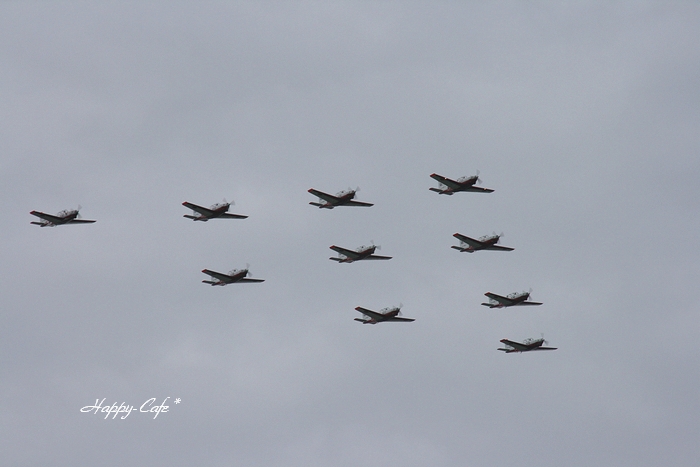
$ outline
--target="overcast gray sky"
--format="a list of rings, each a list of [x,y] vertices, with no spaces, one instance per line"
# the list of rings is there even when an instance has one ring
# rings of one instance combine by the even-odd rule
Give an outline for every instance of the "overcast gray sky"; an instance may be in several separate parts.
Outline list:
[[[700,5],[693,2],[443,2],[194,3],[156,2],[4,2],[0,4],[0,230],[0,456],[7,465],[322,466],[695,466],[700,457],[698,319],[700,168]],[[462,193],[449,197],[430,192],[432,172],[455,178],[478,171],[491,194]],[[150,397],[171,407],[156,418],[136,411],[123,420],[79,411],[98,400],[139,407]],[[320,210],[309,205],[309,187],[332,193],[360,185],[359,199],[375,207]],[[496,231],[516,251],[461,254],[451,248],[454,232],[476,237]],[[211,205],[226,197],[249,219],[191,222],[182,201]],[[373,240],[392,261],[340,264],[329,261],[331,244],[354,248]],[[96,224],[42,228],[29,224],[31,209],[52,213],[77,206]],[[246,265],[265,283],[211,287],[201,283],[203,268],[225,271]],[[543,306],[492,310],[480,306],[486,291],[504,294],[530,289]],[[376,309],[400,304],[413,323],[358,324],[356,306]],[[558,351],[507,355],[497,350],[501,338],[520,340],[542,333]]]

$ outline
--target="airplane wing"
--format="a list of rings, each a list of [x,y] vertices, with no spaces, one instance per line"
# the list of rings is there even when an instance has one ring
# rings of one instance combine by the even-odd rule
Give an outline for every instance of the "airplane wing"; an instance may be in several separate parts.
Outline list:
[[[516,342],[507,339],[503,339],[499,341],[513,348],[512,352],[513,351],[521,351],[519,352],[531,350],[531,348],[520,343]]]
[[[211,217],[214,213],[210,209],[187,202],[183,202],[182,205],[194,211],[199,213],[204,216]]]
[[[339,198],[338,198],[334,196],[314,189],[309,189],[308,192],[315,196],[328,202],[329,203],[334,204],[338,202]]]
[[[393,317],[387,320],[388,321],[393,321],[410,322],[414,321],[416,320],[411,318],[397,317]]]
[[[468,191],[479,192],[490,193],[494,191],[493,189],[484,188],[473,185],[473,186],[464,189],[461,191]]]
[[[244,219],[248,217],[247,215],[242,215],[227,213],[223,213],[216,217],[223,218],[229,218],[240,219]]]
[[[212,277],[220,280],[221,281],[226,282],[231,280],[231,277],[225,274],[213,271],[207,269],[203,269],[202,272]]]
[[[529,305],[534,306],[541,305],[544,303],[538,302],[525,301],[518,303],[515,305],[521,306],[525,305]]]
[[[358,258],[359,256],[357,252],[355,251],[340,247],[334,245],[329,248],[349,258],[354,259]]]
[[[260,279],[242,278],[238,280],[235,282],[240,282],[257,283],[264,282],[264,280]]]
[[[489,250],[508,251],[513,251],[514,249],[515,248],[501,246],[499,245],[493,245],[483,248]]]
[[[93,220],[75,219],[72,220],[66,223],[93,223],[97,221]]]
[[[378,321],[387,319],[386,318],[386,317],[380,313],[361,307],[357,306],[355,310],[360,312],[365,315]]]
[[[64,219],[60,217],[55,216],[41,212],[37,211],[31,211],[30,214],[45,220],[53,224],[59,224],[64,221]]]
[[[387,260],[392,259],[392,257],[376,255],[372,254],[362,259],[365,260]]]
[[[461,185],[455,181],[444,177],[439,175],[435,173],[434,173],[430,175],[430,177],[442,184],[453,189],[457,189],[461,188]]]
[[[533,350],[557,350],[557,348],[545,347],[539,347],[535,349]]]
[[[371,203],[362,202],[351,200],[346,202],[342,205],[349,206],[353,206],[370,207],[374,205]]]
[[[458,233],[456,233],[452,236],[463,242],[468,244],[470,247],[474,248],[478,248],[483,247],[483,243],[477,240],[463,235]]]
[[[506,297],[501,296],[490,292],[488,292],[484,294],[491,299],[496,301],[503,305],[509,305],[513,303],[512,300],[511,300]]]

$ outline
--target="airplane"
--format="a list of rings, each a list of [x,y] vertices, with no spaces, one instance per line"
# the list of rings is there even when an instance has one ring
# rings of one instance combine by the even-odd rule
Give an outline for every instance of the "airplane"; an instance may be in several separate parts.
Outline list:
[[[238,270],[234,269],[227,274],[217,272],[206,269],[202,270],[202,272],[217,280],[204,280],[201,282],[216,286],[223,286],[234,283],[259,283],[265,281],[261,279],[252,279],[245,277],[250,274],[248,265],[245,269]]]
[[[542,345],[547,343],[543,337],[539,339],[526,339],[521,343],[516,342],[506,339],[501,339],[500,342],[505,344],[506,348],[498,348],[497,350],[503,351],[507,353],[520,352],[547,350],[557,350],[557,348],[547,347],[543,347]]]
[[[381,247],[373,244],[369,246],[360,246],[355,250],[351,250],[340,247],[334,245],[329,248],[339,253],[339,257],[332,257],[328,259],[342,263],[351,263],[355,261],[366,260],[387,260],[392,259],[392,257],[376,255],[374,253],[376,249],[381,249]]]
[[[459,233],[455,233],[453,236],[460,240],[460,246],[452,246],[451,248],[455,249],[461,252],[467,252],[471,253],[480,250],[514,251],[514,248],[513,248],[496,245],[504,234],[496,235],[496,234],[484,236],[477,239],[470,238]]]
[[[490,292],[484,293],[491,300],[487,303],[480,304],[492,308],[500,308],[514,306],[533,305],[541,305],[543,303],[527,301],[530,296],[531,292],[530,290],[529,292],[513,293],[504,297]]]
[[[455,180],[450,179],[434,173],[429,176],[440,183],[439,188],[432,187],[428,189],[440,194],[453,195],[455,192],[466,191],[488,193],[495,191],[491,189],[475,186],[476,182],[481,182],[477,171],[477,175],[469,177],[465,176]]]
[[[364,319],[358,318],[354,318],[355,321],[358,321],[364,324],[375,324],[379,322],[389,321],[410,322],[415,321],[415,319],[401,317],[399,316],[402,305],[398,307],[388,307],[376,312],[359,306],[354,309],[360,312],[364,315]]]
[[[361,202],[353,200],[356,194],[359,190],[359,187],[354,190],[350,189],[339,192],[335,196],[313,189],[309,189],[308,192],[319,198],[319,202],[310,202],[309,204],[322,208],[331,209],[338,206],[353,206],[370,207],[374,205],[371,203]]]
[[[79,212],[80,206],[75,210],[64,210],[59,212],[55,215],[52,215],[37,211],[31,211],[30,214],[42,219],[38,222],[30,222],[31,224],[38,225],[42,227],[52,227],[60,225],[69,224],[92,223],[97,222],[94,220],[88,220],[80,219]]]
[[[207,208],[187,202],[183,202],[182,205],[192,210],[194,215],[185,215],[182,216],[197,221],[203,221],[205,222],[211,219],[216,218],[244,219],[249,216],[228,213],[230,205],[235,204],[232,202],[229,203],[224,199],[222,203],[215,204]]]

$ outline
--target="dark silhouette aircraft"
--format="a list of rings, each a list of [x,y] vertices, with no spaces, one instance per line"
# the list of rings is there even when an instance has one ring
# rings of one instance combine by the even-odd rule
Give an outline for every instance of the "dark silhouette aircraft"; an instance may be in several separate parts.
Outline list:
[[[211,219],[218,218],[241,219],[247,218],[249,216],[228,213],[229,207],[235,203],[231,202],[229,203],[224,199],[222,203],[215,204],[207,208],[187,202],[183,202],[182,205],[192,210],[194,215],[185,215],[182,216],[197,221],[203,221],[205,222]]]
[[[452,236],[460,240],[460,246],[452,246],[451,248],[455,249],[461,252],[468,252],[470,253],[481,250],[511,251],[515,249],[513,248],[496,245],[504,234],[496,235],[497,234],[484,236],[477,239],[471,238],[458,233],[456,233]]]
[[[379,322],[391,321],[408,322],[416,321],[414,319],[401,317],[399,316],[402,305],[398,307],[388,307],[377,312],[361,307],[356,307],[355,310],[360,312],[364,315],[363,318],[354,318],[355,321],[358,321],[364,324],[375,324]]]
[[[339,253],[339,257],[332,257],[328,259],[342,263],[351,263],[355,261],[366,260],[387,260],[392,259],[392,257],[376,255],[374,253],[376,249],[381,249],[381,247],[373,244],[369,246],[361,246],[355,250],[351,250],[340,247],[334,245],[329,248]]]
[[[490,193],[494,191],[493,189],[484,188],[475,186],[476,183],[481,181],[477,172],[477,175],[469,177],[465,176],[455,180],[450,179],[434,173],[429,176],[439,182],[439,188],[430,187],[429,190],[439,193],[439,194],[452,195],[456,192],[464,191],[471,192],[475,192]]]
[[[81,219],[79,214],[80,206],[75,210],[65,210],[61,211],[55,215],[52,215],[37,211],[31,211],[30,214],[40,218],[42,220],[38,222],[31,222],[31,224],[38,225],[42,227],[52,227],[67,224],[78,224],[93,223],[97,221],[93,220],[87,220]]]
[[[541,305],[543,303],[527,301],[530,296],[531,292],[530,290],[529,292],[513,293],[504,297],[490,292],[484,293],[491,300],[487,303],[482,303],[482,305],[492,308],[500,308],[513,306],[536,305]]]
[[[245,277],[249,275],[249,266],[244,269],[237,270],[235,269],[226,274],[225,274],[205,269],[201,271],[217,280],[204,280],[201,282],[216,286],[223,286],[234,283],[259,283],[265,281],[261,279],[252,279]]]
[[[539,339],[527,339],[520,343],[505,339],[500,340],[501,343],[505,344],[506,348],[498,348],[497,350],[503,351],[507,353],[520,352],[536,351],[545,350],[555,350],[558,348],[546,347],[541,346],[548,343],[543,337]]]
[[[313,189],[309,189],[308,192],[319,198],[319,202],[310,202],[309,204],[322,208],[331,209],[338,206],[353,206],[370,207],[374,204],[364,202],[354,201],[354,197],[359,190],[359,187],[354,190],[350,189],[339,192],[335,196]]]

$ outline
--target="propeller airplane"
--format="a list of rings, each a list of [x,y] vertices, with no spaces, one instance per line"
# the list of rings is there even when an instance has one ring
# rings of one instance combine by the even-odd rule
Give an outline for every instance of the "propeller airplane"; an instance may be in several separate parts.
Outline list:
[[[490,193],[495,190],[491,189],[475,186],[476,182],[481,182],[480,176],[478,170],[476,175],[469,177],[465,176],[455,180],[450,179],[434,173],[429,176],[440,183],[438,188],[432,187],[428,190],[439,193],[439,194],[452,195],[456,192],[473,192]]]
[[[332,209],[338,206],[351,206],[370,207],[374,204],[363,202],[355,201],[354,198],[359,189],[359,187],[354,190],[350,189],[339,192],[335,196],[313,189],[309,189],[308,192],[319,198],[319,202],[310,202],[309,204],[319,207],[319,208]]]
[[[547,347],[543,347],[543,344],[549,344],[543,337],[539,339],[525,339],[522,343],[516,342],[506,339],[501,339],[500,342],[505,344],[505,348],[498,348],[497,350],[503,351],[507,353],[519,352],[519,353],[531,351],[552,350],[557,350],[557,348]]]
[[[515,293],[503,296],[488,292],[484,294],[490,299],[488,303],[482,303],[481,305],[490,307],[491,308],[500,308],[514,306],[521,306],[530,305],[535,306],[543,303],[527,301],[531,294],[531,290],[527,292]]]
[[[221,273],[205,269],[201,271],[217,280],[204,280],[201,282],[216,286],[223,286],[234,283],[259,283],[265,281],[261,279],[253,279],[245,277],[250,274],[248,265],[245,269],[235,269],[226,274]]]
[[[342,263],[350,263],[362,260],[387,260],[392,259],[392,257],[376,255],[374,254],[376,249],[381,249],[381,246],[375,245],[373,243],[369,246],[360,246],[355,250],[351,250],[334,245],[329,248],[335,251],[340,255],[337,257],[332,257],[328,259]]]
[[[416,320],[411,318],[406,318],[399,316],[402,305],[401,303],[398,307],[388,307],[376,312],[359,306],[354,309],[360,312],[363,314],[363,318],[354,318],[355,321],[358,321],[364,324],[374,324],[387,321],[411,322]]]
[[[182,216],[197,221],[201,221],[205,222],[211,219],[217,218],[240,219],[244,219],[249,216],[228,213],[229,207],[235,203],[233,201],[229,203],[224,199],[222,203],[215,204],[207,208],[188,202],[183,202],[182,205],[192,210],[193,214],[189,215]]]
[[[30,222],[31,224],[38,225],[42,227],[54,227],[59,225],[70,224],[93,223],[97,221],[93,220],[85,220],[80,218],[79,211],[82,207],[78,206],[78,208],[74,210],[64,210],[59,212],[55,215],[52,215],[37,211],[31,211],[30,214],[40,218],[39,222],[34,221]]]
[[[512,251],[515,249],[514,248],[497,245],[503,234],[497,235],[496,234],[483,236],[478,239],[474,239],[463,235],[459,233],[456,233],[452,235],[460,241],[460,246],[452,246],[451,248],[455,249],[461,252],[465,252],[472,253],[476,251],[483,250]]]

